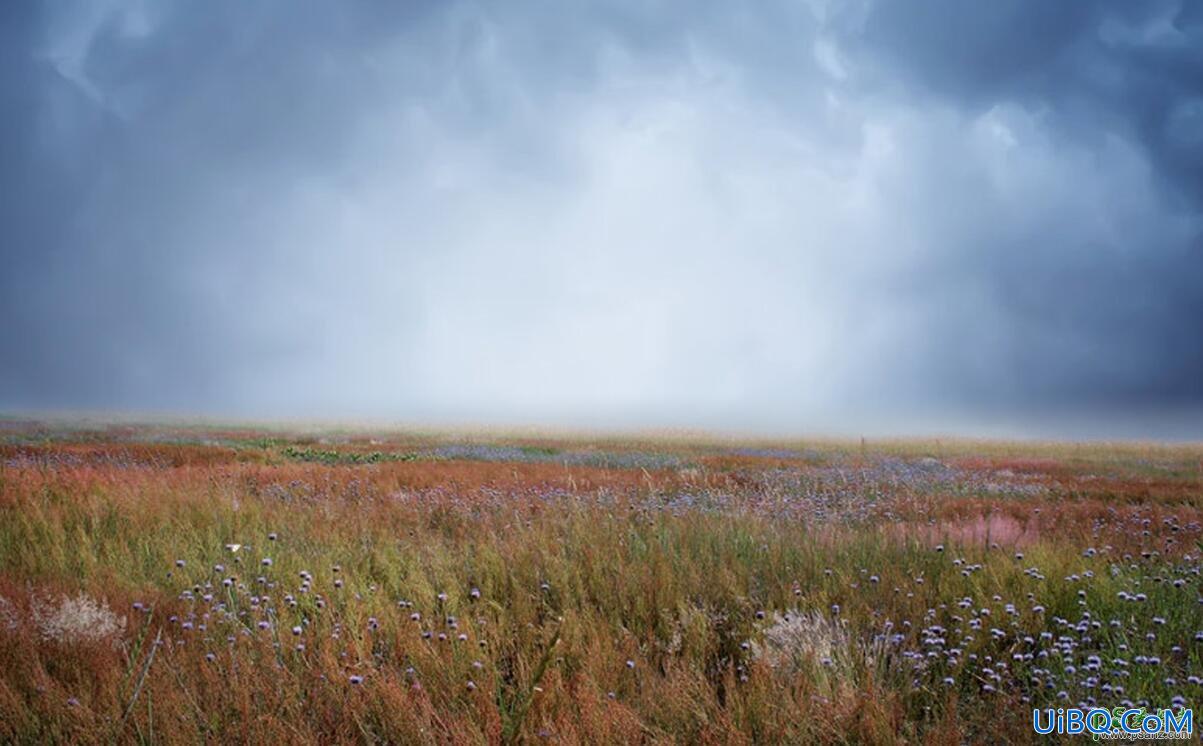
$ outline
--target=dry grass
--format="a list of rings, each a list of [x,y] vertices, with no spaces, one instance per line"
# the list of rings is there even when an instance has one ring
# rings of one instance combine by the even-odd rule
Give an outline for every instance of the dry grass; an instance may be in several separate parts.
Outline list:
[[[3,742],[352,742],[771,743],[1031,741],[1030,707],[1042,703],[1196,700],[1203,643],[1197,643],[1201,503],[1198,447],[953,444],[808,444],[550,439],[527,433],[505,443],[439,451],[464,439],[371,432],[329,434],[123,426],[114,430],[65,430],[23,424],[0,449],[0,719]],[[1092,656],[1130,661],[1123,676],[1106,663],[1090,682],[1082,669]],[[341,455],[388,454],[368,464]]]

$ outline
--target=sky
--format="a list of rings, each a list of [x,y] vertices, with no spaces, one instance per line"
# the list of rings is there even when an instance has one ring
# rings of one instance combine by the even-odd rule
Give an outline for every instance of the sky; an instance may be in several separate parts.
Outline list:
[[[1203,438],[1203,2],[886,0],[725,2],[721,0],[330,2],[309,1],[17,0],[0,7],[0,411],[144,412],[247,418],[324,418],[829,432],[1051,433],[1065,436]]]

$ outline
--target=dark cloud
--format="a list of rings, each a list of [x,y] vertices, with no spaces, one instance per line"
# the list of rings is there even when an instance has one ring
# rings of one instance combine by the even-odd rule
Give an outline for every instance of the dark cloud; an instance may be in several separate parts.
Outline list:
[[[1203,13],[1195,2],[785,2],[754,8],[728,3],[526,3],[503,10],[473,3],[114,3],[7,4],[0,19],[0,217],[6,227],[0,278],[0,407],[164,409],[229,414],[554,419],[808,428],[924,428],[930,423],[1034,423],[1051,411],[1105,431],[1203,408]]]
[[[1203,113],[1199,109],[1203,71],[1203,11],[1197,3],[1173,1],[1128,3],[1117,0],[1086,3],[1047,3],[1007,0],[982,7],[950,0],[918,0],[912,3],[878,3],[854,44],[889,70],[884,74],[945,96],[962,106],[991,107],[1006,99],[1044,108],[1067,139],[1092,141],[1109,134],[1133,138],[1146,148],[1158,171],[1197,198],[1203,195],[1199,173],[1203,166]]]
[[[1010,331],[1025,331],[1008,374],[1021,383],[1017,393],[1047,403],[1079,401],[1089,406],[1197,407],[1203,399],[1203,232],[1203,109],[1203,14],[1196,3],[1072,3],[1004,2],[982,5],[943,0],[922,0],[913,3],[878,3],[853,44],[874,61],[886,83],[900,83],[915,95],[934,95],[957,107],[982,112],[1011,102],[1039,114],[1055,146],[1099,155],[1119,143],[1136,149],[1148,178],[1116,184],[1117,204],[1094,202],[1085,207],[1101,213],[1148,199],[1143,190],[1156,190],[1156,203],[1143,215],[1119,213],[1105,236],[1090,233],[1071,215],[1055,212],[1029,227],[1022,216],[971,237],[989,246],[983,252],[963,251],[973,264],[964,269],[982,277],[1006,309]],[[1145,175],[1102,172],[1092,177],[1115,180]],[[1027,217],[1040,213],[1040,204],[1024,206]]]

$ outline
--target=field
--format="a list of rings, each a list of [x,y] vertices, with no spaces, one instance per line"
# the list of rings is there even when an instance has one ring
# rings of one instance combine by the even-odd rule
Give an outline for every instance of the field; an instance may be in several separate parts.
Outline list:
[[[0,438],[0,742],[586,743],[1032,743],[1032,708],[1090,704],[1196,708],[1203,692],[1203,590],[1200,586],[1203,446],[907,441],[738,442],[706,437],[561,436],[55,424],[9,420]]]

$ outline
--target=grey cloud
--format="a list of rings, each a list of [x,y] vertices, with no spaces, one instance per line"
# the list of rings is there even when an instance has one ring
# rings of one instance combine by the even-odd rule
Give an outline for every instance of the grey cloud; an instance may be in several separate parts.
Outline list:
[[[295,414],[815,428],[923,428],[946,419],[974,429],[1001,422],[1034,423],[1051,410],[1108,428],[1203,409],[1203,164],[1200,14],[1192,3],[776,3],[758,8],[722,3],[491,4],[459,3],[127,3],[6,7],[3,21],[3,248],[0,406],[164,409],[259,416]]]
[[[1203,15],[1194,3],[992,3],[985,6],[935,0],[912,3],[882,3],[870,16],[857,43],[894,81],[972,112],[987,111],[1008,102],[1039,115],[1050,142],[1060,151],[1081,151],[1083,158],[1099,160],[1130,147],[1127,170],[1091,170],[1087,162],[1075,174],[1080,192],[1090,195],[1075,212],[1059,209],[1030,227],[1024,219],[1040,215],[1043,206],[1034,199],[1020,214],[984,233],[990,248],[980,253],[964,250],[961,257],[975,257],[965,271],[982,277],[1007,310],[1010,331],[1026,330],[1027,338],[1013,356],[1012,379],[1030,384],[1021,393],[1049,402],[1078,400],[1095,407],[1149,405],[1195,407],[1203,397],[1203,290],[1198,280],[1203,266],[1203,223],[1200,219],[1203,179],[1202,127],[1192,127],[1203,82]],[[1106,232],[1091,231],[1089,224],[1109,222]],[[1099,184],[1111,186],[1109,198],[1100,193]]]

